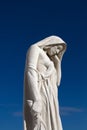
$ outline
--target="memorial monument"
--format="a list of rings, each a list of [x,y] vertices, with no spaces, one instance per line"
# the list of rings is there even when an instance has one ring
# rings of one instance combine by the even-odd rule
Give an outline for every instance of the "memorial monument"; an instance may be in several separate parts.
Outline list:
[[[60,37],[54,36],[50,36],[30,46],[30,47],[27,52],[26,57],[25,69],[24,76],[24,102],[23,107],[24,105],[24,130],[62,130],[62,125],[59,112],[58,93],[58,88],[60,84],[61,78],[61,63],[63,55],[66,49],[66,44]]]

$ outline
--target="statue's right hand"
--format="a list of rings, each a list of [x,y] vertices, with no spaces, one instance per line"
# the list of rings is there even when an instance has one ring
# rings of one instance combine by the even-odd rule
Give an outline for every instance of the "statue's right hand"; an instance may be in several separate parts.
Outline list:
[[[28,105],[30,109],[32,116],[34,112],[39,113],[41,113],[42,108],[42,104],[40,100],[35,101],[31,100],[27,100]]]
[[[32,100],[28,100],[28,104],[30,108],[30,111],[32,116],[33,122],[33,127],[32,125],[33,128],[31,129],[36,130],[40,130],[41,124],[41,115],[42,105],[40,100],[36,101],[33,102]]]

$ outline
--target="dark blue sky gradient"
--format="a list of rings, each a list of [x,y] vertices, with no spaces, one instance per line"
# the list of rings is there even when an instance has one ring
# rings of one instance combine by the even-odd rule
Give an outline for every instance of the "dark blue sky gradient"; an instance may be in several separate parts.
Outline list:
[[[87,130],[87,100],[86,102],[87,96],[87,56],[87,5],[86,1],[82,0],[76,0],[78,1],[73,0],[69,1],[69,0],[66,1],[62,0],[61,1],[55,0],[54,1],[48,0],[40,1],[42,0],[33,1],[35,0],[29,1],[7,1],[3,0],[0,4],[0,75],[1,73],[0,80],[0,130],[23,130],[22,106],[23,100],[23,81],[25,61],[27,49],[28,49],[30,45],[42,39],[51,35],[56,35],[61,37],[67,44],[67,50],[63,58],[62,65],[62,77],[61,84],[59,89],[59,93],[60,111],[63,124],[64,130]]]

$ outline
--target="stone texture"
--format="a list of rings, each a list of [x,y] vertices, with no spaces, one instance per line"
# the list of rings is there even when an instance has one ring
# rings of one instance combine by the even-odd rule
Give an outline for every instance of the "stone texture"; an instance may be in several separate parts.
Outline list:
[[[62,125],[59,113],[58,92],[56,91],[58,91],[57,86],[61,85],[60,84],[61,78],[61,61],[64,53],[66,49],[66,45],[64,41],[60,38],[56,36],[51,36],[41,41],[34,44],[28,49],[26,57],[25,71],[24,76],[24,130],[62,130]]]

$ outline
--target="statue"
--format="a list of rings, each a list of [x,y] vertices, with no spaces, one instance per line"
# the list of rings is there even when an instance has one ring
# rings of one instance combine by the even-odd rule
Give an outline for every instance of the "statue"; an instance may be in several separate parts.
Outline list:
[[[61,85],[60,84],[61,76],[61,61],[64,53],[66,49],[66,45],[64,41],[60,38],[56,36],[51,36],[47,38],[30,46],[30,47],[27,52],[26,59],[25,69],[24,76],[24,130],[62,130],[62,125],[59,113],[59,106],[58,99],[57,86]]]

